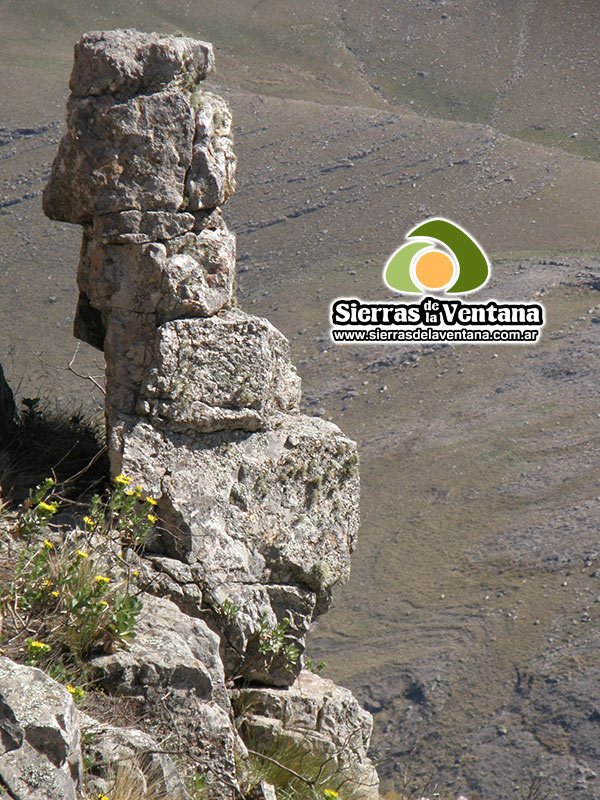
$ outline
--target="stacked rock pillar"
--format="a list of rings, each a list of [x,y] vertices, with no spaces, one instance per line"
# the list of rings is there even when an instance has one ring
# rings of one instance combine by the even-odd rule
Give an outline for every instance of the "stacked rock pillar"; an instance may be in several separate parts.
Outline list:
[[[300,381],[290,361],[288,340],[266,320],[243,313],[235,304],[235,239],[226,226],[220,209],[236,188],[230,112],[224,100],[199,87],[214,66],[212,46],[191,39],[123,31],[86,34],[76,46],[66,129],[44,195],[44,212],[52,218],[84,226],[78,280],[80,293],[74,335],[105,352],[106,367],[106,414],[112,472],[128,474],[158,500],[159,524],[151,546],[156,556],[182,561],[202,593],[193,613],[205,619],[221,638],[221,657],[230,683],[289,687],[301,670],[305,635],[314,618],[328,608],[333,586],[347,579],[358,526],[359,484],[356,447],[335,425],[300,414]]]

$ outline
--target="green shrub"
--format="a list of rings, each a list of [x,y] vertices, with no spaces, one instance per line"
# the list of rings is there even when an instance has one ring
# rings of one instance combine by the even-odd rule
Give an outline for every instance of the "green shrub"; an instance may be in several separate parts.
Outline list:
[[[284,661],[286,669],[290,670],[297,665],[300,653],[297,643],[288,641],[289,636],[288,631],[291,624],[289,619],[285,618],[280,622],[273,626],[269,623],[267,614],[266,613],[261,616],[258,632],[259,640],[259,652],[271,663],[278,658]]]
[[[145,496],[141,486],[133,486],[129,477],[118,475],[108,496],[94,495],[85,507],[81,526],[57,524],[62,500],[54,480],[50,477],[34,489],[13,520],[12,531],[18,551],[10,579],[0,583],[0,605],[5,621],[3,650],[9,649],[11,657],[42,667],[54,678],[66,684],[76,700],[83,700],[83,689],[76,684],[86,676],[85,662],[99,652],[111,653],[127,644],[135,635],[136,623],[142,608],[137,581],[138,571],[132,567],[127,551],[140,551],[158,520],[155,513],[156,500]]]

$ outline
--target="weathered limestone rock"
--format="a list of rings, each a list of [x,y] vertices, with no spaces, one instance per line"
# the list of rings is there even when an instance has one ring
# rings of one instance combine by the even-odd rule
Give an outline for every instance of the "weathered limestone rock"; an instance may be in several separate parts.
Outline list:
[[[211,208],[222,204],[235,192],[235,171],[236,159],[233,152],[231,136],[232,130],[232,120],[230,111],[223,99],[209,92],[202,92],[194,98],[196,110],[196,124],[191,167],[186,184],[186,189],[190,209],[195,210]]]
[[[172,603],[166,599],[144,594],[141,598],[145,606],[136,631],[136,636],[127,650],[119,650],[112,654],[95,658],[93,664],[99,674],[101,683],[114,693],[145,698],[160,692],[167,686],[175,693],[179,692],[203,700],[213,702],[228,710],[229,704],[219,652],[219,639],[202,621],[185,615]]]
[[[165,557],[150,557],[147,553],[145,557],[137,559],[137,563],[141,584],[147,587],[147,591],[157,596],[169,599],[182,611],[186,614],[193,617],[201,617],[204,604],[203,597],[203,591],[195,570],[188,565],[178,560]]]
[[[228,231],[219,210],[194,216],[190,214],[173,215],[186,218],[192,217],[194,230],[163,241],[135,243],[107,244],[92,237],[93,229],[84,233],[78,271],[78,285],[85,303],[99,314],[105,327],[108,314],[118,312],[129,317],[133,327],[141,312],[153,317],[152,331],[162,322],[180,317],[208,316],[230,306],[233,301],[235,264],[235,236]],[[127,215],[133,231],[138,217],[133,212]],[[155,344],[153,331],[148,344]],[[138,218],[144,220],[149,216],[150,212]],[[120,220],[126,214],[114,216]]]
[[[94,217],[90,238],[101,244],[140,244],[157,241],[161,241],[175,238],[192,230],[196,223],[196,218],[192,213],[179,212],[130,210],[111,214],[105,214]]]
[[[184,615],[170,600],[143,594],[144,609],[136,635],[128,651],[120,650],[113,654],[96,658],[92,662],[97,672],[100,685],[111,693],[137,698],[150,705],[155,722],[171,723],[177,719],[177,735],[180,745],[197,766],[200,773],[206,775],[211,797],[217,800],[231,800],[237,787],[234,755],[235,739],[230,706],[219,649],[219,637],[201,620]]]
[[[124,312],[137,312],[141,309],[158,315],[158,323],[184,316],[210,316],[232,303],[235,262],[235,236],[228,231],[219,209],[194,217],[194,230],[173,238],[155,242],[111,244],[100,243],[86,232],[83,239],[78,272],[79,289],[86,294],[93,306],[104,313],[117,310]]]
[[[67,106],[67,133],[62,139],[43,198],[44,212],[51,218],[79,224],[93,223],[103,241],[107,236],[103,223],[95,220],[98,216],[135,212],[165,212],[169,214],[213,208],[226,201],[235,189],[235,158],[231,142],[231,115],[223,100],[197,87],[213,66],[212,46],[188,38],[144,34],[134,31],[113,31],[86,34],[75,47],[75,62],[70,83],[72,93]],[[107,223],[109,240],[125,235],[132,241],[150,240],[152,235],[185,230],[187,213],[182,221],[139,219],[140,230],[132,229],[132,218],[123,223],[111,219]]]
[[[226,675],[233,681],[242,679],[266,685],[279,686],[288,686],[302,667],[300,657],[304,651],[304,639],[317,613],[317,594],[311,590],[283,584],[270,585],[231,583],[205,589],[205,605],[212,610],[212,616],[222,637],[222,656]],[[282,624],[286,625],[282,647],[273,649],[270,633],[276,631]],[[290,645],[296,649],[298,657],[288,655]],[[321,604],[319,614],[325,610],[326,604]]]
[[[167,797],[171,800],[189,800],[183,779],[173,761],[153,738],[141,730],[115,727],[95,720],[80,712],[79,717],[85,755],[91,765],[87,774],[86,787],[89,793],[92,789],[99,794],[109,793],[114,784],[123,783],[129,785],[134,781],[139,785],[139,800],[150,800],[156,796]]]
[[[328,609],[334,585],[347,580],[357,532],[359,486],[356,447],[335,425],[299,414],[300,381],[290,361],[289,343],[269,322],[235,309],[235,238],[226,227],[219,208],[236,189],[231,115],[225,101],[197,86],[212,68],[212,47],[200,41],[127,31],[86,34],[76,47],[66,130],[43,197],[46,215],[85,226],[77,281],[80,293],[75,325],[76,335],[104,351],[106,363],[106,414],[112,475],[124,472],[157,500],[158,525],[139,560],[139,575],[148,587],[138,633],[128,649],[94,659],[100,685],[111,693],[131,697],[148,707],[150,734],[176,728],[179,746],[207,778],[208,800],[233,800],[239,790],[234,753],[245,753],[235,729],[227,687],[237,681],[270,687],[256,692],[257,708],[250,716],[244,703],[251,690],[235,695],[247,742],[294,736],[358,790],[352,797],[376,798],[376,775],[366,756],[371,720],[345,689],[300,673],[305,636],[314,619]],[[106,740],[136,750],[130,734],[108,732]],[[263,782],[256,797],[274,799],[274,788]],[[143,797],[144,769],[137,776]],[[156,767],[166,781],[163,763]]]
[[[247,678],[265,680],[264,665],[253,663],[257,635],[256,622],[265,612],[280,621],[293,610],[280,601],[287,596],[273,587],[284,586],[312,593],[312,600],[305,597],[304,610],[290,630],[291,639],[303,649],[303,637],[315,613],[321,613],[328,607],[332,586],[347,579],[358,526],[358,474],[356,448],[334,425],[313,417],[281,415],[279,427],[253,434],[237,431],[216,433],[199,437],[172,433],[165,435],[147,423],[138,423],[125,435],[122,460],[113,467],[144,483],[148,491],[158,499],[164,553],[193,565],[204,584],[222,604],[226,592],[230,602],[243,607],[244,613],[234,621],[236,646],[248,646]],[[248,585],[267,587],[253,599],[245,594]],[[298,668],[287,673],[286,682],[290,682]]]
[[[3,788],[20,800],[76,800],[82,773],[79,724],[73,699],[66,690],[38,669],[18,665],[6,658],[0,657],[0,794]]]
[[[347,577],[358,524],[358,476],[356,446],[331,423],[300,415],[282,417],[279,427],[250,435],[242,431],[222,432],[195,438],[180,434],[163,435],[153,427],[140,421],[126,437],[120,470],[143,482],[150,493],[160,499],[159,507],[164,516],[163,546],[169,555],[203,567],[208,578],[218,582],[260,582],[269,577],[272,582],[291,583],[296,579],[320,594]]]
[[[290,752],[305,753],[307,762],[317,763],[321,772],[321,788],[340,789],[344,794],[362,800],[379,800],[377,773],[367,755],[372,729],[372,716],[361,708],[351,692],[304,670],[292,686],[286,689],[254,688],[235,690],[232,700],[244,740],[252,750],[268,754],[281,749],[283,745],[289,746]]]
[[[172,84],[181,89],[194,86],[211,72],[214,65],[213,45],[186,37],[172,36],[140,32],[135,29],[87,32],[75,46],[73,67],[69,87],[75,96],[82,97],[109,94],[129,97],[159,91]]]
[[[155,425],[171,430],[208,432],[228,429],[257,430],[267,427],[276,412],[298,412],[300,397],[300,380],[290,362],[288,341],[268,321],[234,310],[209,319],[188,319],[169,322],[159,328],[152,368],[145,382],[136,410],[139,415],[150,417]]]
[[[225,225],[219,210],[195,216],[195,230],[172,239],[154,243],[110,245],[102,244],[84,234],[78,274],[80,297],[75,329],[78,336],[88,343],[105,350],[107,369],[107,402],[110,420],[118,413],[133,413],[141,390],[143,378],[153,362],[157,326],[171,319],[210,315],[230,306],[233,301],[235,261],[235,239]]]
[[[234,235],[229,232],[218,209],[208,214],[197,216],[194,231],[165,243],[165,263],[162,267],[163,282],[158,310],[160,322],[181,317],[196,317],[211,316],[232,305],[234,298],[236,248]]]
[[[121,102],[110,96],[75,98],[69,99],[67,120],[68,132],[61,142],[43,198],[45,213],[52,218],[79,224],[91,222],[95,216],[131,210],[176,212],[181,209],[184,199],[186,174],[190,166],[194,133],[194,113],[188,99],[177,90],[166,90],[153,94],[138,96]]]

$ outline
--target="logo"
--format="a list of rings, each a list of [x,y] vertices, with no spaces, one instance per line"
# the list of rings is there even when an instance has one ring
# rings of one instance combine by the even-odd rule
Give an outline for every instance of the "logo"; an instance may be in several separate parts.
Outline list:
[[[491,265],[486,253],[476,239],[461,226],[445,218],[438,217],[428,219],[412,228],[405,236],[406,241],[388,259],[382,272],[385,286],[402,296],[393,301],[365,301],[355,297],[338,298],[331,305],[331,338],[336,343],[520,343],[531,344],[537,341],[544,325],[545,310],[542,304],[530,302],[502,302],[491,298],[478,303],[461,297],[483,290],[491,277]],[[408,302],[404,295],[421,296],[418,302]]]
[[[385,265],[384,282],[393,290],[406,294],[423,294],[430,291],[459,295],[475,292],[487,283],[490,273],[489,260],[479,244],[468,232],[458,225],[444,218],[432,218],[416,226],[405,235],[410,240],[395,251]]]

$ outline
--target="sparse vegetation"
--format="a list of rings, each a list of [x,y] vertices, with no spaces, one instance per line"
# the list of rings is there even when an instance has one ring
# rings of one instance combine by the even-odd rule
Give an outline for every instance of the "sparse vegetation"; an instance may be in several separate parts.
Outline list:
[[[87,680],[88,674],[86,664],[89,657],[100,652],[108,653],[126,645],[134,636],[136,624],[142,605],[137,584],[138,572],[132,565],[127,553],[141,549],[158,519],[154,513],[155,499],[144,496],[141,486],[132,487],[130,478],[121,475],[115,478],[113,489],[104,496],[95,494],[82,509],[77,506],[77,519],[59,522],[59,516],[74,507],[65,505],[60,489],[53,478],[48,478],[30,492],[29,498],[4,527],[6,553],[5,576],[0,582],[0,607],[4,621],[0,651],[12,658],[44,668],[50,676],[65,684],[77,702],[84,699],[85,691],[78,684]]]
[[[306,658],[304,664],[304,668],[309,671],[315,674],[319,675],[322,671],[326,669],[327,663],[323,660],[316,662],[311,658]]]
[[[138,757],[122,760],[108,766],[103,772],[102,784],[106,787],[101,791],[89,791],[84,795],[84,800],[172,800],[173,796],[172,789],[167,786],[164,778],[141,753]],[[190,800],[204,800],[207,796],[207,785],[204,777],[198,773],[191,778],[186,786],[187,795]]]
[[[269,666],[277,659],[282,659],[287,669],[292,669],[298,662],[300,654],[299,648],[293,641],[289,641],[289,636],[288,631],[291,624],[290,620],[286,618],[274,625],[270,624],[266,612],[261,618],[258,631],[259,641],[259,652],[267,659]]]
[[[270,784],[275,788],[277,800],[359,800],[365,795],[367,787],[362,783],[353,770],[343,765],[345,747],[327,754],[320,752],[318,743],[312,748],[308,733],[303,739],[294,737],[282,736],[267,746],[259,742],[253,743],[251,737],[248,744],[248,761],[240,766],[240,771],[243,793],[248,794],[263,781]]]

